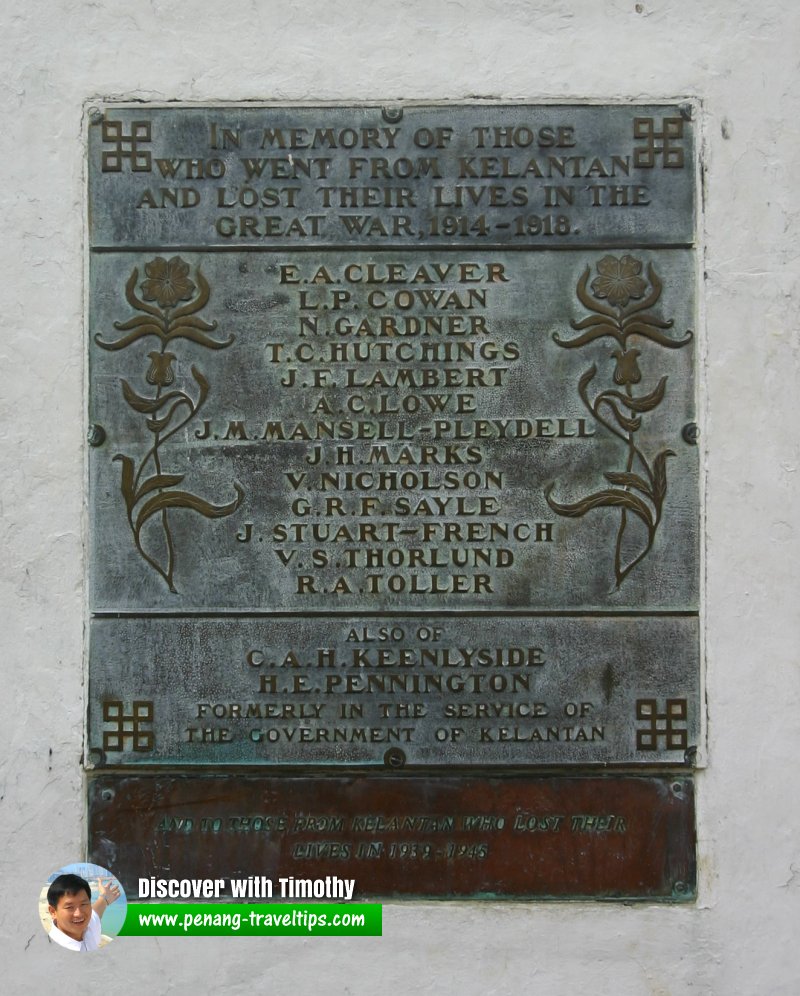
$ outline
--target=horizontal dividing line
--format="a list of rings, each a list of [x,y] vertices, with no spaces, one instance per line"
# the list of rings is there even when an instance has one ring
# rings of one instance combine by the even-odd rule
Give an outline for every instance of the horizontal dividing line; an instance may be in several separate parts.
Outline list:
[[[300,764],[296,765],[282,764],[266,765],[262,762],[251,764],[233,763],[229,765],[164,762],[170,769],[159,770],[162,766],[150,764],[109,765],[84,770],[89,780],[112,776],[116,777],[225,778],[233,775],[257,778],[353,778],[357,777],[388,778],[403,778],[410,781],[428,778],[508,778],[535,777],[561,779],[640,777],[688,778],[700,769],[668,759],[662,762],[647,761],[638,766],[633,762],[590,763],[578,762],[573,766],[554,764],[517,764],[477,766],[465,763],[447,766],[408,763],[403,769],[390,768],[378,762],[374,764],[333,762],[329,765]]]
[[[692,96],[676,96],[672,99],[640,100],[613,97],[607,98],[510,98],[494,95],[471,94],[461,98],[420,99],[395,97],[367,100],[295,100],[248,98],[232,101],[175,100],[163,101],[151,100],[145,97],[128,99],[98,98],[96,102],[104,110],[192,112],[224,112],[230,109],[236,111],[322,110],[343,112],[398,108],[446,113],[475,106],[480,109],[541,110],[573,109],[594,111],[599,109],[628,110],[668,109],[678,115],[682,104],[692,105],[695,100]]]
[[[276,612],[254,611],[222,611],[218,612],[200,611],[151,612],[103,611],[92,613],[92,619],[214,619],[223,620],[232,618],[264,620],[287,619],[367,618],[374,619],[430,619],[501,618],[518,619],[559,618],[699,618],[699,610],[665,610],[661,611],[627,610],[610,611],[600,610],[551,610],[514,612],[505,610],[454,610],[360,611],[355,609],[330,611],[316,610]]]
[[[263,253],[329,252],[429,252],[433,251],[452,252],[461,250],[498,252],[503,251],[517,252],[524,251],[592,251],[629,249],[636,250],[661,250],[694,249],[695,243],[685,242],[656,244],[643,242],[619,241],[615,242],[581,243],[569,245],[561,244],[533,244],[517,245],[502,243],[482,243],[468,242],[453,244],[443,244],[422,242],[409,244],[327,244],[301,245],[294,243],[283,245],[258,246],[252,245],[176,245],[90,246],[90,252],[101,254],[152,253],[173,253],[177,252],[208,253],[250,252]]]

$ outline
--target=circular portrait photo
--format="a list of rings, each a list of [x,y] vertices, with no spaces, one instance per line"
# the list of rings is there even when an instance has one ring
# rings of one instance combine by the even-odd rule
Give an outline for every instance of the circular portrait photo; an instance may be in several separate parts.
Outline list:
[[[51,941],[70,951],[90,952],[101,948],[116,936],[124,922],[127,910],[127,900],[121,884],[107,869],[93,863],[83,862],[68,865],[52,873],[40,894],[39,903],[40,920]]]

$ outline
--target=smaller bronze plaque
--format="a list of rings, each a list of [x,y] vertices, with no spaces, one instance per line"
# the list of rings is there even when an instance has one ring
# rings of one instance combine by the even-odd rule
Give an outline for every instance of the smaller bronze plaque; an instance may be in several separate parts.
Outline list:
[[[91,780],[89,810],[89,858],[114,870],[131,895],[137,895],[139,878],[192,879],[266,877],[273,881],[337,876],[355,880],[355,897],[593,898],[693,900],[696,881],[693,784],[687,777],[419,777],[397,776],[305,777],[135,776],[104,775]]]
[[[383,620],[368,618],[305,619],[203,618],[94,619],[92,623],[88,749],[94,767],[185,765],[384,766],[387,749],[399,750],[408,765],[443,768],[465,765],[486,770],[502,766],[655,765],[674,767],[691,763],[700,734],[698,643],[697,620],[689,617],[445,618],[436,626],[418,618],[394,616]]]

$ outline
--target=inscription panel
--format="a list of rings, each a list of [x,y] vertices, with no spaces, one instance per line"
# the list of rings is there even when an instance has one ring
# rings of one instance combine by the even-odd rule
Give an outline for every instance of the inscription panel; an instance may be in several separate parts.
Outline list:
[[[699,737],[696,619],[687,618],[420,619],[418,617],[289,620],[98,619],[93,622],[88,748],[94,765],[202,764],[439,766],[445,764],[484,768],[523,765],[586,766],[616,764],[685,765],[693,760]]]
[[[414,611],[421,609],[697,609],[698,450],[682,433],[695,417],[693,365],[693,254],[686,249],[615,256],[604,251],[382,254],[351,252],[299,254],[188,253],[170,258],[125,253],[101,254],[92,261],[96,293],[91,322],[92,423],[103,426],[108,441],[93,452],[93,605],[96,610]],[[605,285],[641,295],[612,310],[604,301]],[[191,298],[179,307],[154,306],[144,299],[161,292]]]
[[[292,251],[299,245],[447,246],[504,245],[515,247],[602,244],[620,246],[689,244],[695,240],[695,139],[691,105],[509,105],[471,104],[380,106],[142,107],[111,106],[90,116],[90,237],[94,247],[170,246],[267,247]]]
[[[89,854],[92,860],[112,866],[130,894],[135,895],[142,869],[154,867],[170,878],[267,876],[273,880],[333,875],[355,879],[357,898],[432,896],[470,897],[605,898],[687,901],[695,896],[694,799],[692,780],[685,778],[402,778],[398,777],[296,778],[133,777],[100,776],[93,782],[90,800]]]

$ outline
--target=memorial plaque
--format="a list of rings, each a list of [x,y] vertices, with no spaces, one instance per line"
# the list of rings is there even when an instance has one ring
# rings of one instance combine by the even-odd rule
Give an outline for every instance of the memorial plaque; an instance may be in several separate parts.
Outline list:
[[[683,764],[699,740],[698,717],[687,705],[697,699],[697,621],[670,615],[657,618],[444,618],[435,623],[399,616],[388,621],[358,618],[305,619],[95,619],[92,624],[93,667],[88,742],[96,766],[127,764],[385,765],[388,752],[397,764],[470,766],[531,765]],[[318,646],[322,626],[327,644]],[[125,713],[125,702],[139,702]]]
[[[545,105],[476,103],[447,105],[255,106],[108,105],[89,112],[89,685],[86,765],[91,769],[263,766],[314,797],[309,770],[374,769],[361,790],[380,792],[374,768],[397,769],[436,805],[437,770],[474,771],[473,784],[505,770],[570,769],[557,791],[566,812],[569,793],[602,784],[574,778],[577,768],[691,766],[700,741],[699,486],[695,379],[697,159],[692,105]],[[498,894],[545,894],[529,882],[518,890],[504,880]],[[375,883],[396,894],[390,863]],[[449,892],[444,878],[431,877],[431,896]],[[561,894],[593,895],[578,881]],[[485,890],[470,876],[464,895]]]
[[[359,896],[548,897],[646,898],[684,901],[695,896],[693,785],[687,777],[472,778],[338,777],[307,778],[123,777],[100,776],[92,786],[93,825],[90,841],[91,859],[113,868],[127,890],[136,890],[146,862],[167,870],[169,879],[268,877],[277,885],[279,877],[303,879],[322,864],[327,874],[355,879]]]

